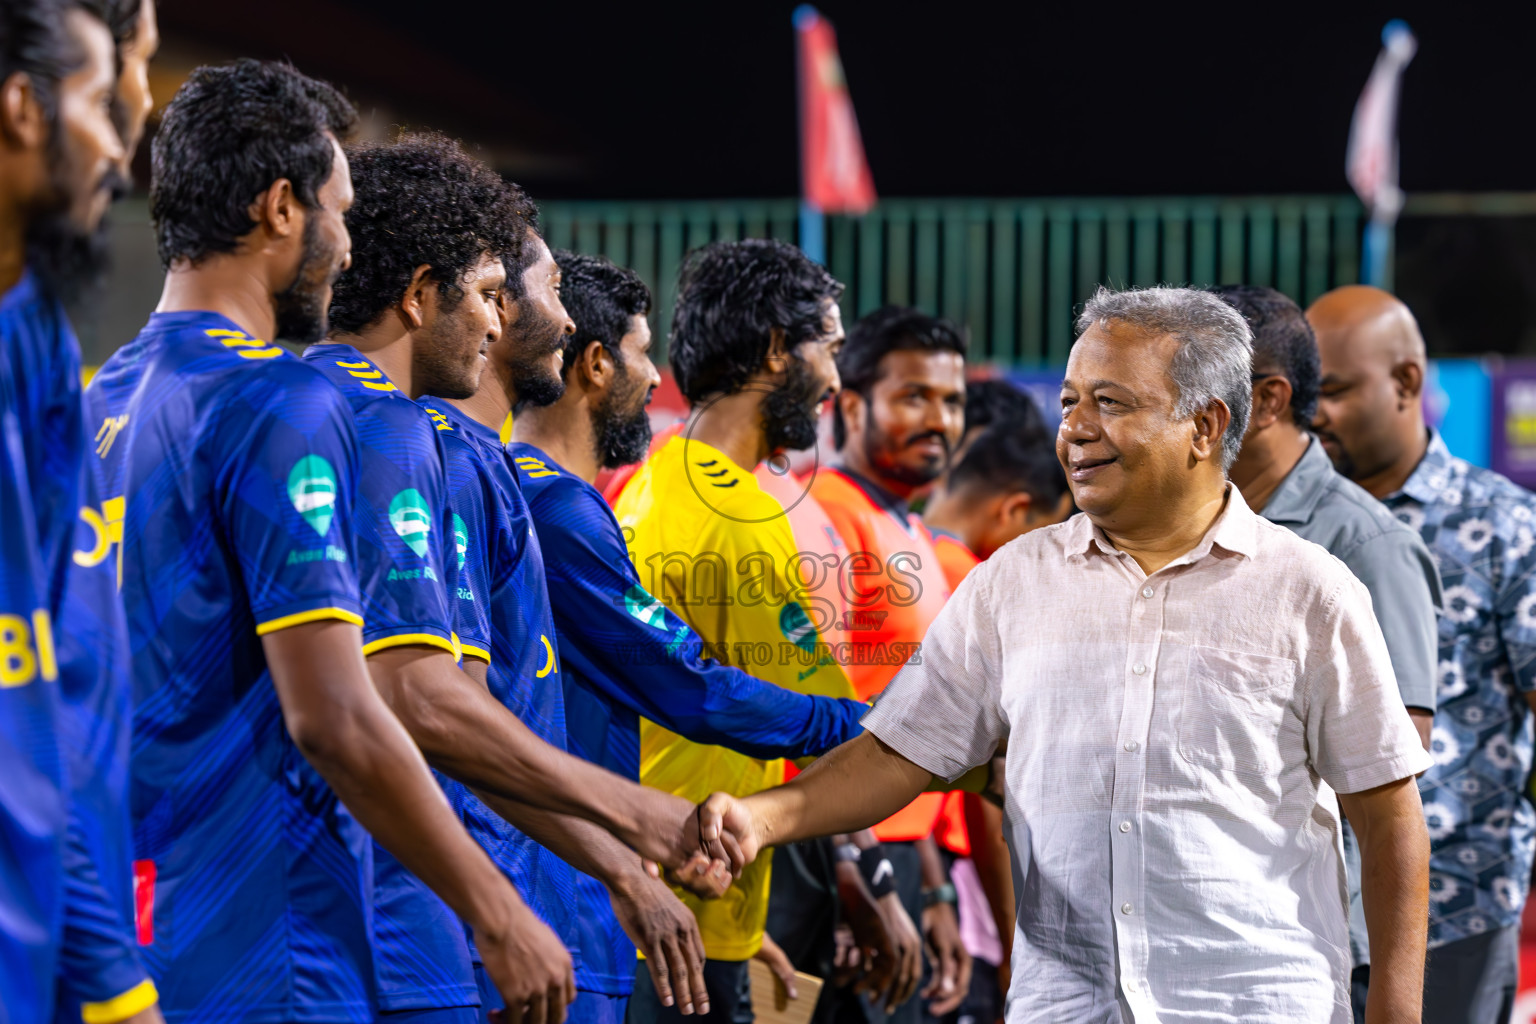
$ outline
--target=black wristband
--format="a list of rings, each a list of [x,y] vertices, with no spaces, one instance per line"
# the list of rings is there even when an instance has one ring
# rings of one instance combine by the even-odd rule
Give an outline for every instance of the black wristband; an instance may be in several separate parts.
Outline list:
[[[882,846],[877,845],[862,851],[859,861],[860,871],[873,896],[878,899],[894,891],[894,868],[886,856]]]

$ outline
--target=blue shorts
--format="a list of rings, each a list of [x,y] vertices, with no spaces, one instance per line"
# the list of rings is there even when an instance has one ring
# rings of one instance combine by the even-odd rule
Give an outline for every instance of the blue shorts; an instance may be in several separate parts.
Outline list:
[[[420,1009],[412,1009],[396,1011],[382,1011],[377,1015],[376,1024],[480,1024],[482,1017],[480,1009],[474,1006],[462,1006],[460,1007]]]
[[[568,1007],[567,1024],[624,1024],[629,996],[612,996],[585,990],[578,990],[576,1000]],[[475,975],[481,998],[480,1021],[488,1021],[489,1011],[504,1008],[504,1003],[481,964],[475,964]]]

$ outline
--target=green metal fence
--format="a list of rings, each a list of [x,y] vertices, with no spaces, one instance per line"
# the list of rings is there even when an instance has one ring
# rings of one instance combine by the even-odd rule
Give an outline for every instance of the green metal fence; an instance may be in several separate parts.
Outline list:
[[[949,316],[970,328],[975,358],[1021,367],[1062,364],[1071,341],[1073,312],[1097,285],[1253,283],[1275,287],[1305,304],[1330,288],[1357,281],[1362,208],[1353,197],[1286,197],[994,200],[883,200],[868,216],[827,218],[828,267],[845,284],[844,315],[853,318],[890,301]],[[687,251],[713,240],[755,237],[798,238],[795,200],[668,202],[549,202],[542,209],[551,246],[602,254],[639,272],[657,296],[658,358],[663,357],[665,326],[670,323],[678,267]]]

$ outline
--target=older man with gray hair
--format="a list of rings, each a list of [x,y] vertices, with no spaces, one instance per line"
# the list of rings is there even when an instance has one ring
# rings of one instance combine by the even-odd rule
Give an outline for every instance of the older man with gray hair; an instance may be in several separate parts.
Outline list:
[[[1082,515],[1012,541],[970,574],[933,624],[920,649],[863,721],[868,732],[824,757],[789,785],[742,799],[716,793],[697,815],[704,837],[729,829],[749,858],[762,846],[865,827],[904,805],[937,777],[953,780],[988,761],[1005,740],[1006,803],[1019,897],[1007,1022],[1243,1022],[1348,1024],[1350,964],[1336,794],[1357,831],[1364,861],[1366,916],[1374,955],[1368,1021],[1419,1020],[1426,930],[1428,841],[1413,776],[1430,763],[1397,693],[1390,658],[1364,588],[1332,555],[1255,515],[1227,479],[1250,409],[1251,335],[1243,317],[1216,296],[1184,288],[1097,292],[1085,307],[1062,387],[1058,452]]]

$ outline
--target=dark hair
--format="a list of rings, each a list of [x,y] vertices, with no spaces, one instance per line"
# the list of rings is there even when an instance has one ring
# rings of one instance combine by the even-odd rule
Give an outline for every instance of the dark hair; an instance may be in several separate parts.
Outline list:
[[[1001,422],[1012,422],[1015,429],[1027,434],[1037,434],[1048,438],[1054,432],[1046,425],[1043,415],[1031,397],[1021,389],[1005,379],[995,378],[968,382],[966,388],[965,431],[988,426]]]
[[[198,67],[190,74],[166,108],[152,145],[151,214],[156,227],[158,252],[165,267],[182,258],[194,264],[214,254],[230,252],[256,225],[247,211],[252,201],[278,179],[288,178],[299,201],[311,208],[333,169],[332,135],[340,142],[352,132],[357,120],[355,109],[333,86],[303,75],[289,64],[243,59],[227,65]]]
[[[842,388],[868,397],[869,390],[882,376],[880,365],[885,356],[894,351],[952,351],[964,358],[969,350],[965,333],[950,321],[929,315],[913,308],[887,305],[863,317],[855,323],[837,359]],[[846,429],[839,404],[833,403],[833,440],[836,448],[841,449],[846,441]]]
[[[104,22],[108,27],[113,37],[115,45],[119,48],[132,40],[136,34],[138,18],[142,9],[143,0],[73,0],[73,6],[81,7]]]
[[[984,495],[1026,492],[1037,506],[1054,508],[1067,488],[1067,481],[1050,438],[1020,429],[1018,422],[1004,420],[987,427],[968,448],[964,456],[949,473],[948,488],[954,492],[969,491]]]
[[[564,350],[562,376],[566,375],[580,355],[592,341],[598,341],[621,368],[624,364],[619,342],[629,332],[631,317],[649,315],[652,300],[650,291],[635,272],[618,266],[605,258],[561,250],[553,254],[562,276],[561,301],[576,326],[575,333],[569,337]]]
[[[713,242],[689,254],[680,274],[670,337],[670,360],[681,393],[693,403],[713,394],[736,393],[766,362],[775,328],[782,331],[787,350],[823,335],[827,300],[837,301],[844,286],[794,246],[771,238]]]
[[[487,254],[504,261],[523,247],[530,203],[520,189],[507,183],[482,162],[466,153],[458,142],[438,133],[409,133],[390,143],[370,143],[348,148],[355,199],[345,219],[351,237],[353,265],[335,282],[329,320],[334,331],[353,334],[378,321],[405,293],[416,267],[428,264],[431,279],[438,284],[446,309],[462,299],[461,281]]]
[[[1292,391],[1290,403],[1295,423],[1304,429],[1310,426],[1316,411],[1321,379],[1320,358],[1314,334],[1299,305],[1279,291],[1267,287],[1248,285],[1225,285],[1209,289],[1244,316],[1253,331],[1253,369],[1255,374],[1265,370],[1276,370],[1288,378]]]
[[[28,74],[45,117],[52,129],[57,123],[58,86],[61,80],[76,69],[84,58],[64,27],[64,12],[77,7],[97,16],[103,16],[99,8],[69,0],[5,0],[0,6],[0,83],[18,73]]]
[[[512,255],[502,258],[507,277],[506,289],[513,299],[522,299],[525,295],[523,275],[534,263],[538,253],[538,247],[527,242],[529,234],[540,234],[540,222],[538,208],[531,200],[527,200],[527,212],[518,248]]]

